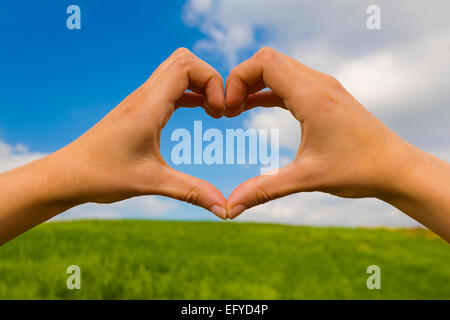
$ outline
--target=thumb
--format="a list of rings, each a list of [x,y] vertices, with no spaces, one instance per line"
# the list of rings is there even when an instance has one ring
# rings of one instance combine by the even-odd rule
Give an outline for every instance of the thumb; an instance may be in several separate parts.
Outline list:
[[[163,182],[159,185],[157,193],[161,195],[184,201],[203,208],[213,213],[221,219],[226,219],[226,212],[225,208],[226,200],[222,193],[214,186],[208,182],[176,170],[168,166],[162,166],[161,178]]]
[[[227,203],[227,218],[233,219],[240,215],[244,211],[250,208],[284,196],[302,191],[302,180],[300,175],[301,171],[298,165],[291,163],[289,165],[279,169],[273,174],[265,175],[261,175],[246,181],[237,187],[228,198]]]

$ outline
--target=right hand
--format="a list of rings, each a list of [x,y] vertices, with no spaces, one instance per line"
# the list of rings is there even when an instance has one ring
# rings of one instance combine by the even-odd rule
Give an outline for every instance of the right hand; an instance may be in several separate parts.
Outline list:
[[[265,202],[291,194],[306,191],[321,191],[348,198],[371,197],[379,197],[397,191],[397,185],[415,164],[409,157],[412,147],[371,114],[332,77],[309,68],[295,60],[270,48],[263,48],[251,58],[233,69],[226,82],[226,116],[233,117],[256,106],[269,107],[278,106],[289,110],[301,125],[302,136],[301,143],[294,161],[285,167],[278,169],[275,174],[258,176],[243,183],[234,190],[227,201],[228,218],[234,219],[245,210]],[[258,92],[267,86],[271,91]]]

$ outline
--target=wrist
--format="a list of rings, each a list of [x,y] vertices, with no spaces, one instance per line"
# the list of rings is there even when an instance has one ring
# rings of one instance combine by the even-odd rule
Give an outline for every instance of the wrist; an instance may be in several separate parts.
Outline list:
[[[401,143],[394,150],[387,164],[384,187],[380,188],[377,198],[393,205],[397,208],[407,206],[420,206],[427,202],[427,198],[431,196],[432,190],[434,187],[427,184],[437,182],[436,177],[440,174],[435,170],[439,168],[442,161],[406,142],[401,139]]]
[[[86,202],[82,196],[83,192],[80,181],[80,173],[74,165],[77,161],[71,156],[66,147],[51,154],[46,157],[36,161],[34,169],[38,171],[41,177],[40,182],[42,194],[42,199],[50,203],[59,203],[70,208]]]
[[[0,175],[0,245],[31,228],[81,203],[74,195],[75,194],[71,186],[70,176],[64,170],[59,159],[59,154],[54,154],[31,162],[23,166],[6,172]]]
[[[374,179],[376,182],[376,197],[386,202],[391,203],[394,201],[410,197],[415,191],[411,186],[414,185],[413,181],[423,166],[424,159],[424,152],[415,147],[402,139],[398,138],[395,142],[388,147],[389,151],[383,156],[384,160],[380,161],[381,165]]]
[[[435,232],[448,241],[450,241],[450,195],[448,191],[450,188],[450,164],[410,145],[405,155],[405,159],[404,168],[398,171],[397,176],[388,191],[381,194],[378,198],[392,205],[412,218]]]

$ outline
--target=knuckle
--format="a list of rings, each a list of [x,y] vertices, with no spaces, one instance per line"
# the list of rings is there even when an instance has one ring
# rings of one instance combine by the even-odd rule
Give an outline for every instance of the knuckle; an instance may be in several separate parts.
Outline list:
[[[277,55],[277,51],[270,47],[266,46],[267,47],[263,47],[260,49],[258,51],[255,55],[255,57],[261,60],[271,60]]]
[[[342,85],[338,79],[333,76],[329,75],[325,75],[325,79],[328,85],[333,88],[341,88],[342,86]]]
[[[181,48],[176,49],[173,54],[173,55],[178,57],[181,56],[188,56],[192,54],[189,49],[188,49],[184,47],[179,47]]]
[[[184,48],[179,48],[174,52],[172,56],[173,60],[177,67],[185,67],[189,65],[191,63],[192,59],[192,54],[188,49]]]
[[[273,200],[269,193],[266,192],[262,187],[258,186],[255,190],[255,194],[258,204],[262,204],[270,201]]]
[[[196,184],[194,186],[190,188],[187,192],[184,197],[184,201],[191,204],[195,205],[199,204],[200,194],[199,190]]]
[[[233,69],[229,74],[228,79],[242,79],[242,76],[241,71],[237,68]]]

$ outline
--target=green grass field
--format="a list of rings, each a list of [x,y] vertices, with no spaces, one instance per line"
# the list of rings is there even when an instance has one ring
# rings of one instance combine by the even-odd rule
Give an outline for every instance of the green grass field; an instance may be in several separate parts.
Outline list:
[[[427,230],[346,229],[342,228],[317,228],[259,224],[198,222],[123,221],[86,221],[43,224],[0,248],[0,299],[237,299],[450,299],[450,246]],[[66,286],[66,270],[69,265],[78,265],[81,269],[81,290],[68,290]],[[366,268],[374,264],[381,267],[381,290],[368,290]]]

